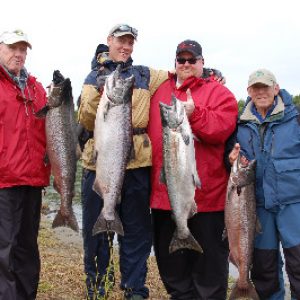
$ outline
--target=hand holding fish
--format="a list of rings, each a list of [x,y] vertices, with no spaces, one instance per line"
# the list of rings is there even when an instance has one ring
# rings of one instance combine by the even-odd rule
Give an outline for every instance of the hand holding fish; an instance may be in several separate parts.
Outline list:
[[[229,157],[229,161],[232,166],[234,162],[238,158],[240,151],[240,147],[239,143],[236,143],[232,151],[230,152]],[[249,160],[247,160],[244,156],[240,156],[240,164],[243,166],[248,166],[249,162]]]

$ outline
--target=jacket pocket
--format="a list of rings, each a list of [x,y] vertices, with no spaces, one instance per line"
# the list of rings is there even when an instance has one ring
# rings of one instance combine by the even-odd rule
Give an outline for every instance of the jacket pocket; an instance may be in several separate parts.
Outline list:
[[[283,204],[299,202],[300,200],[300,158],[291,158],[293,159],[288,159],[274,160],[273,162],[276,173],[276,192],[278,199],[279,203]]]

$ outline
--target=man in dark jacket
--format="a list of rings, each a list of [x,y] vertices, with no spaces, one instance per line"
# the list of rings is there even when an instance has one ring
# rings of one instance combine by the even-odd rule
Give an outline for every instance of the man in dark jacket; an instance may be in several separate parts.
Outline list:
[[[40,260],[37,241],[40,218],[40,213],[42,196],[41,189],[49,184],[50,166],[45,166],[44,159],[46,148],[45,123],[44,119],[37,119],[34,114],[46,104],[46,93],[42,86],[33,76],[29,75],[24,66],[27,55],[27,51],[31,46],[25,33],[20,30],[3,32],[0,36],[0,299],[10,300],[21,299],[36,299],[40,268]]]
[[[293,299],[300,299],[300,190],[299,186],[300,170],[300,136],[299,113],[292,102],[292,97],[286,90],[280,89],[275,76],[269,71],[265,69],[259,69],[250,75],[248,83],[248,92],[249,96],[239,120],[237,138],[238,142],[229,156],[231,163],[237,158],[240,150],[245,162],[253,159],[257,160],[256,175],[256,193],[257,215],[262,227],[261,234],[256,235],[252,270],[251,275],[257,291],[261,299],[284,299],[284,289],[280,251],[280,242],[282,246]]]

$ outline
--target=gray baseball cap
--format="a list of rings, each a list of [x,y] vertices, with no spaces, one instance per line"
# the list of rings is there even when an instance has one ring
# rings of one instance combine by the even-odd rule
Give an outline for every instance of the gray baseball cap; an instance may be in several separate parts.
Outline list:
[[[277,82],[277,81],[273,73],[266,69],[259,69],[250,74],[248,81],[248,87],[249,87],[255,84],[260,83],[269,86],[274,86]]]
[[[125,35],[129,35],[133,36],[136,41],[138,34],[138,30],[126,24],[118,24],[111,28],[110,32],[109,30],[109,35],[116,36],[114,37],[119,37]]]

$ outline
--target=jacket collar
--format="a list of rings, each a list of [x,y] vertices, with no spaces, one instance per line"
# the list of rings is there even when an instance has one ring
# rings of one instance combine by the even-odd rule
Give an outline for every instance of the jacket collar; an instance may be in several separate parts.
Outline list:
[[[178,87],[176,87],[177,78],[177,74],[175,73],[170,73],[169,71],[168,75],[170,80],[171,81],[174,88],[180,91],[185,91],[194,87],[195,86],[201,86],[207,82],[211,81],[212,80],[208,78],[202,79],[204,78],[199,78],[192,76],[188,78]]]

